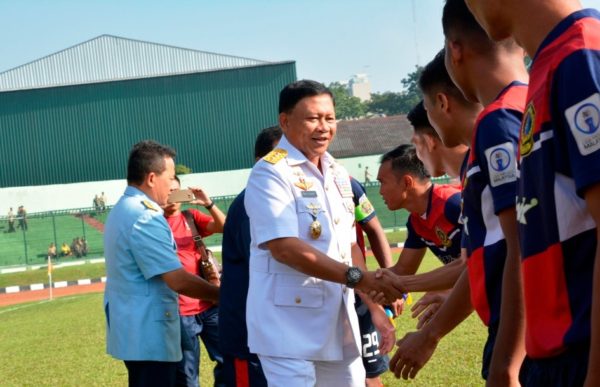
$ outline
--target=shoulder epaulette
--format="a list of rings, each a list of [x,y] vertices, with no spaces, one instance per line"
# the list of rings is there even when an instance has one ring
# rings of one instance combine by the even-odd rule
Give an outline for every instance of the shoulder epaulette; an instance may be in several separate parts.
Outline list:
[[[270,152],[265,156],[262,158],[267,162],[273,164],[277,163],[286,157],[288,153],[285,149],[277,148]]]
[[[142,200],[141,202],[144,206],[145,207],[150,210],[157,211],[158,213],[158,209],[150,202],[146,200]]]

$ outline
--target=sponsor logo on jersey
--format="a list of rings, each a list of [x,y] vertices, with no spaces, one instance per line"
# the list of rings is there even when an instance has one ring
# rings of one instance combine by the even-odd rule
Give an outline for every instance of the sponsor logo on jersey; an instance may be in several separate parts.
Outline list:
[[[485,153],[488,165],[490,184],[493,187],[512,182],[517,181],[517,174],[514,145],[510,142],[508,142],[486,149],[484,153]]]
[[[565,116],[579,150],[582,155],[588,155],[600,149],[600,93],[596,93],[591,96],[565,110]]]

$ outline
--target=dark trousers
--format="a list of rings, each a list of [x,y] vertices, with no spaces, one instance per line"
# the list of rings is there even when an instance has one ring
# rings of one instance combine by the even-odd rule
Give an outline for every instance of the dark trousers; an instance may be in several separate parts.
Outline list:
[[[220,387],[225,386],[223,372],[223,358],[218,347],[219,343],[218,324],[218,307],[215,306],[199,314],[191,316],[181,316],[181,325],[182,347],[183,357],[177,366],[177,386],[192,386],[197,387],[199,382],[200,345],[198,339],[199,336],[206,349],[211,360],[216,362],[213,372],[214,374],[214,386]]]
[[[126,367],[128,371],[129,387],[146,387],[150,386],[171,387],[175,387],[176,378],[177,362],[140,361],[124,361]]]

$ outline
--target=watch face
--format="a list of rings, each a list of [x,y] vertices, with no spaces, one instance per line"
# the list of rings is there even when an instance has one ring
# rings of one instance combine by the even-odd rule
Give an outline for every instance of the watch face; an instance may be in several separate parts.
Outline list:
[[[347,271],[347,286],[353,287],[355,285],[361,280],[363,275],[361,270],[359,268],[355,267],[350,267]]]

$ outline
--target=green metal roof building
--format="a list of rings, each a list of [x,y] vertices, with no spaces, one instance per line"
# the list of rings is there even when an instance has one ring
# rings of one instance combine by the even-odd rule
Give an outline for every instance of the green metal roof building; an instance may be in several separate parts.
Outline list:
[[[296,80],[295,62],[269,62],[191,50],[103,35],[94,39],[0,74],[0,187],[28,186],[117,179],[125,178],[128,152],[133,144],[143,139],[153,139],[172,146],[178,151],[177,163],[185,164],[195,172],[206,172],[249,168],[253,162],[253,146],[256,133],[263,128],[277,123],[278,92],[287,84]]]

